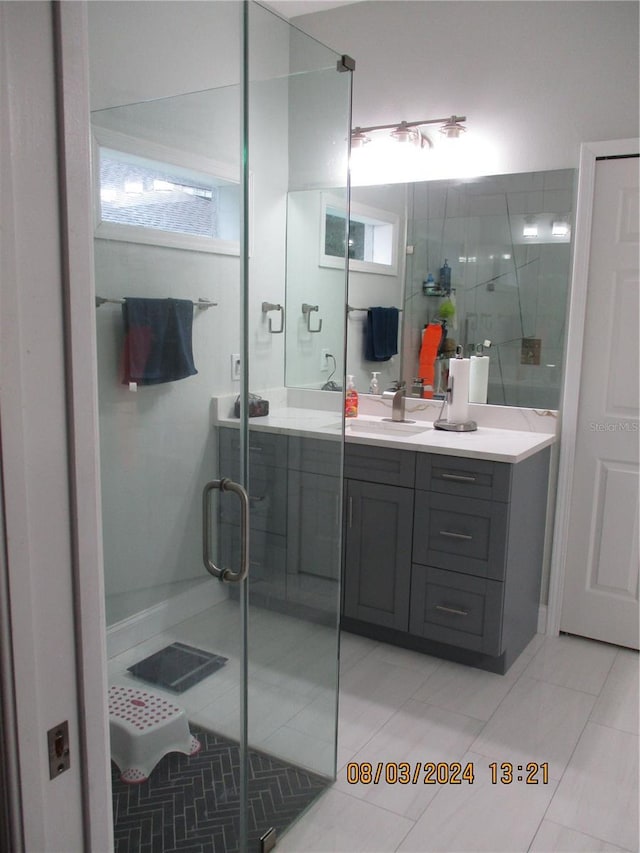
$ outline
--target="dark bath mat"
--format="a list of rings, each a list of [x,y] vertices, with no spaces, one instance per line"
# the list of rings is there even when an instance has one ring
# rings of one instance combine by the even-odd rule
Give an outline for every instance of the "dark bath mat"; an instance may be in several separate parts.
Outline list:
[[[219,669],[227,662],[227,658],[179,642],[175,642],[128,668],[133,675],[149,683],[167,688],[177,693],[183,692]]]
[[[200,753],[192,757],[173,752],[161,759],[145,782],[137,785],[129,785],[121,781],[117,767],[112,763],[112,777],[115,853],[239,853],[239,776],[240,752],[237,744],[199,726],[190,726],[201,745]],[[257,853],[262,849],[259,838],[271,827],[275,827],[278,837],[331,784],[331,780],[249,748],[249,825],[248,852]]]

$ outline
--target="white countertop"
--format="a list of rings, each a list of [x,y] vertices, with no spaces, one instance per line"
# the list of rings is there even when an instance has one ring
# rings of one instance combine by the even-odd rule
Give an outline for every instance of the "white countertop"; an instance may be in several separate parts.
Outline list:
[[[402,435],[373,434],[366,431],[367,415],[352,421],[361,421],[360,424],[347,421],[345,432],[347,442],[366,444],[388,447],[402,447],[408,449],[439,454],[514,463],[519,462],[536,453],[555,442],[555,435],[549,434],[479,426],[477,430],[468,432],[451,432],[434,429],[432,424],[426,424],[426,430],[416,434]]]
[[[353,419],[344,419],[345,442],[481,459],[512,463],[520,462],[557,441],[555,433],[508,429],[480,425],[476,431],[463,433],[434,430],[432,421],[419,416],[423,413],[407,411],[407,417],[415,415],[417,423],[404,429],[420,429],[420,432],[403,432],[403,425],[383,425],[379,416],[364,413]],[[250,418],[249,427],[253,430],[338,441],[342,438],[343,420],[340,414],[334,411],[288,406],[272,406],[269,416]],[[214,419],[214,425],[239,427],[239,419],[221,414],[225,407],[219,407]]]

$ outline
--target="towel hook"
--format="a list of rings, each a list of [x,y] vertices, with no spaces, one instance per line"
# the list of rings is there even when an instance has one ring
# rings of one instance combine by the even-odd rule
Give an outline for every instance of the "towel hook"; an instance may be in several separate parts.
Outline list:
[[[318,305],[313,306],[307,303],[302,303],[302,313],[306,318],[307,329],[309,333],[317,333],[321,332],[323,320],[319,318],[319,323],[318,328],[312,329],[310,324],[311,322],[311,312],[316,312],[320,309]]]
[[[268,329],[271,334],[281,334],[284,330],[284,307],[280,304],[270,303],[266,301],[262,303],[262,313],[266,314],[271,311],[280,311],[280,329],[274,329],[273,326],[272,319],[269,317],[268,325]]]

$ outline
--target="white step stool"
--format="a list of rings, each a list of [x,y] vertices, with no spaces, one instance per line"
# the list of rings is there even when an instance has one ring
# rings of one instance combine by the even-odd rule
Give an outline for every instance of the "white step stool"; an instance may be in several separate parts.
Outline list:
[[[134,784],[146,781],[154,767],[168,753],[174,751],[193,756],[201,750],[201,743],[191,735],[184,710],[155,693],[117,685],[109,688],[109,708],[111,757],[121,772],[120,778],[124,782]]]

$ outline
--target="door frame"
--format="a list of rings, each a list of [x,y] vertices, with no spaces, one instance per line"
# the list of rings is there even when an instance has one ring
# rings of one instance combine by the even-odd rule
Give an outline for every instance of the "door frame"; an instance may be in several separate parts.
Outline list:
[[[56,85],[60,205],[62,225],[61,241],[66,335],[66,361],[70,459],[69,472],[73,511],[75,623],[80,729],[84,790],[85,842],[89,851],[113,850],[113,829],[108,712],[106,701],[108,685],[100,475],[97,352],[92,206],[88,28],[88,10],[85,2],[63,0],[53,4],[55,50],[57,66]]]
[[[586,311],[593,208],[597,158],[638,154],[640,139],[626,139],[583,143],[580,148],[573,258],[570,291],[567,340],[564,362],[564,375],[560,406],[560,449],[553,542],[550,573],[546,632],[550,637],[559,635],[563,597],[572,495],[572,474],[575,461],[576,439]]]

